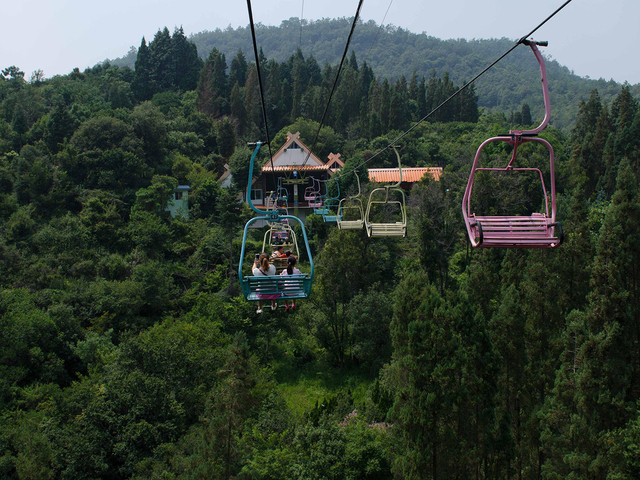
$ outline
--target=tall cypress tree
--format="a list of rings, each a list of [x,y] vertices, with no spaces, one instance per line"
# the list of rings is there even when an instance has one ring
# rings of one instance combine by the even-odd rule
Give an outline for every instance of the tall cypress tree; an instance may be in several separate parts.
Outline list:
[[[203,65],[202,61],[198,56],[196,44],[188,41],[184,34],[182,26],[174,31],[171,40],[171,53],[173,68],[173,74],[172,85],[176,86],[178,90],[183,92],[196,89],[199,73]]]
[[[472,84],[461,91],[457,98],[456,102],[458,107],[456,113],[451,120],[457,121],[472,122],[476,123],[479,117],[479,113],[477,104],[478,98],[475,92],[474,84]],[[524,113],[522,119],[522,124],[527,125],[524,120]],[[528,118],[530,123],[531,119],[530,113]],[[456,89],[454,86],[454,92]]]
[[[132,84],[132,90],[136,99],[142,101],[150,99],[155,89],[152,79],[152,69],[150,52],[144,37],[143,38],[136,57],[134,78]]]
[[[593,264],[592,285],[586,317],[588,335],[580,350],[582,361],[578,373],[578,390],[576,395],[577,415],[575,420],[582,428],[582,442],[574,447],[573,454],[583,459],[580,465],[584,474],[603,479],[615,460],[610,457],[608,452],[607,437],[635,417],[640,390],[640,332],[638,328],[640,321],[640,204],[638,194],[637,180],[628,162],[624,160],[620,165],[617,182],[617,188],[606,214],[597,246],[597,252]]]
[[[384,79],[382,85],[380,97],[380,105],[379,109],[380,119],[383,130],[387,130],[393,128],[390,124],[391,91],[389,83],[387,79]]]
[[[172,56],[172,41],[170,33],[166,26],[163,30],[158,30],[149,46],[151,70],[151,79],[154,87],[153,94],[171,89],[175,75],[175,66]]]
[[[489,477],[487,467],[494,462],[490,455],[491,431],[494,423],[492,398],[495,390],[493,356],[481,316],[474,316],[466,302],[446,302],[422,272],[413,272],[398,286],[391,329],[394,351],[392,361],[383,376],[389,390],[396,394],[390,415],[394,425],[392,432],[396,440],[396,457],[394,466],[399,478],[415,479],[477,478],[484,467],[484,476]]]
[[[197,86],[198,104],[200,111],[215,118],[217,118],[227,113],[227,88],[226,63],[224,54],[223,54],[213,47],[201,71]]]
[[[239,49],[236,55],[231,62],[229,74],[228,83],[231,88],[237,83],[241,86],[245,86],[248,70],[248,65],[244,53]]]
[[[256,65],[253,62],[249,67],[249,71],[245,87],[245,93],[244,104],[247,114],[248,128],[254,130],[255,134],[259,136],[260,126],[262,123],[262,118],[260,98],[259,87]]]
[[[247,113],[244,104],[240,88],[237,82],[235,83],[232,89],[230,97],[230,114],[235,121],[237,126],[238,133],[241,137],[246,132],[247,124]]]
[[[429,113],[427,110],[427,94],[425,78],[422,77],[418,86],[415,99],[417,103],[417,120],[421,119]]]

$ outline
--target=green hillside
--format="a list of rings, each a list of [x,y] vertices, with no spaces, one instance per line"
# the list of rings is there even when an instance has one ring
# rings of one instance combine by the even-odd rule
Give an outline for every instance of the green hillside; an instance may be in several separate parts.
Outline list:
[[[353,37],[351,50],[356,54],[359,62],[368,62],[376,75],[393,80],[403,75],[408,79],[414,72],[428,78],[433,71],[439,77],[448,71],[452,80],[459,85],[472,78],[511,47],[515,40],[505,38],[482,40],[441,40],[425,34],[415,34],[397,27],[380,27],[372,21],[358,24]],[[311,55],[322,65],[326,62],[333,65],[339,62],[351,24],[349,19],[326,19],[313,22],[304,22],[301,35],[300,20],[292,18],[277,26],[256,25],[256,33],[259,45],[267,58],[282,62],[299,48],[305,56]],[[476,85],[479,106],[492,111],[510,112],[520,109],[525,102],[531,106],[534,117],[542,112],[537,64],[526,48],[522,47],[514,51],[479,80]],[[552,125],[566,131],[573,126],[580,100],[587,100],[592,90],[597,89],[603,101],[610,103],[621,85],[613,81],[586,79],[576,75],[553,59],[547,63],[553,113]],[[199,33],[191,36],[202,58],[206,58],[213,46],[231,59],[240,49],[252,60],[251,34],[248,27]],[[127,57],[113,61],[114,64],[133,67],[136,52],[131,52]],[[631,87],[633,95],[640,95],[640,84]],[[542,52],[553,55],[553,44]]]
[[[629,85],[617,86],[607,102],[595,89],[582,101],[567,99],[567,108],[576,110],[572,129],[547,128],[539,135],[554,147],[556,163],[552,172],[547,150],[530,141],[517,149],[517,161],[529,170],[504,169],[515,150],[504,142],[487,145],[482,164],[502,167],[501,172],[478,172],[472,204],[478,212],[536,215],[545,207],[543,188],[528,175],[536,167],[547,182],[556,173],[558,216],[564,230],[564,243],[553,249],[471,248],[460,208],[476,148],[489,137],[534,122],[526,108],[494,113],[483,110],[473,88],[464,92],[429,121],[405,130],[460,85],[447,74],[388,79],[350,54],[323,127],[318,124],[336,70],[297,50],[261,63],[268,100],[263,117],[255,66],[232,46],[229,56],[214,47],[204,60],[179,28],[171,34],[166,27],[140,46],[133,69],[107,63],[54,78],[26,80],[18,66],[0,68],[0,479],[410,480],[490,479],[527,480],[630,480],[640,478],[640,104]],[[290,132],[297,132],[320,158],[339,151],[346,165],[336,176],[342,196],[357,192],[354,169],[359,170],[364,198],[378,185],[369,181],[365,166],[393,167],[397,157],[385,147],[402,132],[402,166],[443,166],[439,181],[425,177],[406,190],[407,238],[370,238],[364,230],[342,230],[310,211],[305,226],[316,271],[308,298],[297,300],[295,309],[260,307],[241,293],[240,279],[253,273],[248,266],[263,249],[264,228],[243,230],[254,214],[240,198],[249,178],[250,143],[265,139],[267,118],[274,152]],[[188,215],[172,215],[169,204],[188,191]],[[390,205],[373,213],[373,221],[386,223],[399,213]],[[218,181],[227,164],[233,177],[229,186]],[[298,268],[308,274],[312,262],[303,254]],[[259,165],[268,161],[268,147],[256,152]]]

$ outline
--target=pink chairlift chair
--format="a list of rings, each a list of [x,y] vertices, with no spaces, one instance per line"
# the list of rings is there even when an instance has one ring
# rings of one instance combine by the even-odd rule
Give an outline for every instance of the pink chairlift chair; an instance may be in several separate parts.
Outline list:
[[[563,236],[561,224],[556,220],[556,198],[553,149],[549,142],[536,136],[548,125],[550,113],[549,92],[544,61],[536,45],[546,46],[547,42],[522,41],[530,47],[538,60],[541,72],[545,110],[545,116],[539,127],[529,130],[511,130],[509,134],[490,138],[481,144],[477,151],[462,202],[462,211],[469,238],[473,247],[534,248],[554,248],[560,244]],[[471,197],[475,174],[479,171],[512,172],[535,172],[540,179],[544,197],[544,212],[534,212],[529,215],[511,215],[497,216],[476,214],[471,207]],[[536,142],[545,146],[549,150],[550,172],[550,202],[541,170],[537,168],[519,167],[514,165],[518,148],[523,143]],[[505,142],[513,147],[511,158],[505,168],[479,167],[478,164],[483,148],[493,142]]]

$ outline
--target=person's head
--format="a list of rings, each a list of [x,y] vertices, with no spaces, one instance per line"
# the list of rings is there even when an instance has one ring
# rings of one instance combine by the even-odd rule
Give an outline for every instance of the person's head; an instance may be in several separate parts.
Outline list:
[[[289,250],[285,252],[286,257],[290,257],[292,255],[291,250],[290,252]]]
[[[279,246],[276,248],[276,252],[278,252],[278,254],[282,255],[284,251],[284,250],[283,246]]]
[[[290,276],[291,275],[293,274],[293,270],[297,262],[296,257],[292,256],[289,256],[287,262],[287,272]]]
[[[259,258],[259,265],[262,270],[268,270],[269,266],[269,257],[266,253],[262,253]]]

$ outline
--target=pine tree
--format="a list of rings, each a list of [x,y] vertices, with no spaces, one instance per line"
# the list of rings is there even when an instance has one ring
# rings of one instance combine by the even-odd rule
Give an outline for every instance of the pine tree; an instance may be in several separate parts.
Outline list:
[[[417,111],[417,120],[424,118],[429,112],[427,110],[427,94],[425,78],[422,77],[416,93]]]
[[[134,78],[132,84],[132,90],[136,99],[139,101],[149,100],[152,96],[155,88],[152,78],[152,69],[150,52],[144,37],[143,38],[136,57]]]
[[[523,126],[531,126],[533,122],[531,115],[530,107],[528,103],[524,102],[521,108],[522,122]]]
[[[395,127],[390,124],[391,92],[389,83],[387,79],[384,79],[382,85],[380,96],[380,104],[378,112],[379,112],[381,124],[384,131],[385,131]]]
[[[151,77],[153,88],[153,94],[163,91],[171,89],[175,75],[175,66],[172,56],[172,41],[171,36],[167,27],[162,30],[158,30],[149,46],[151,73]]]
[[[475,92],[475,86],[472,84],[461,91],[457,98],[458,108],[457,115],[452,119],[458,121],[471,122],[476,123],[479,117],[479,113],[477,104],[478,98]],[[521,119],[522,124],[527,125],[524,120],[524,112]],[[529,113],[529,123],[531,121]],[[457,89],[454,86],[454,91]]]
[[[432,71],[429,77],[426,88],[426,109],[427,113],[430,112],[438,106],[440,102],[439,99],[439,80],[436,76],[435,71]],[[436,120],[435,116],[430,117],[430,121],[434,121]]]
[[[214,118],[217,118],[227,113],[227,86],[226,65],[225,56],[213,47],[201,71],[197,86],[198,103],[198,107],[200,111]]]
[[[602,110],[602,106],[599,95],[597,90],[593,90],[588,101],[586,103],[581,101],[578,111],[578,117],[571,136],[572,143],[575,145],[579,144],[578,140],[581,140],[589,132],[593,132],[597,123],[598,118]]]
[[[394,470],[398,477],[410,479],[478,478],[484,467],[484,476],[488,476],[487,467],[493,460],[490,455],[491,432],[494,422],[493,396],[495,388],[494,380],[495,376],[493,354],[480,316],[474,316],[463,299],[455,305],[444,300],[423,272],[414,272],[406,277],[396,290],[396,300],[391,328],[394,351],[392,362],[383,374],[386,387],[396,395],[390,415],[394,425],[393,434],[396,441]]]
[[[247,77],[247,81],[245,85],[245,93],[244,104],[246,112],[250,131],[252,130],[256,136],[259,135],[260,129],[260,125],[262,125],[262,113],[261,108],[259,87],[256,66],[252,63],[249,67],[249,72]]]
[[[580,352],[583,361],[578,373],[578,387],[576,403],[578,411],[577,421],[582,425],[583,432],[581,444],[574,446],[573,455],[584,459],[580,464],[596,478],[603,478],[615,459],[609,458],[606,437],[617,429],[624,427],[636,414],[637,400],[640,396],[640,366],[637,360],[640,356],[640,333],[637,327],[640,321],[640,205],[636,178],[628,162],[623,160],[619,169],[616,192],[607,211],[598,242],[596,256],[593,264],[592,285],[586,317],[588,333]]]
[[[219,150],[219,154],[228,159],[234,152],[236,141],[236,136],[234,126],[228,117],[225,117],[216,123],[216,137]]]
[[[242,50],[238,50],[237,54],[232,60],[230,67],[228,83],[232,88],[237,82],[240,86],[244,86],[246,82],[248,70],[248,65],[244,54]]]
[[[202,61],[198,56],[196,45],[188,41],[181,26],[180,28],[174,31],[171,41],[171,55],[173,62],[173,74],[172,85],[176,86],[178,90],[182,92],[196,89],[199,73],[203,65]]]
[[[620,92],[616,97],[612,103],[611,110],[612,119],[618,131],[622,131],[626,127],[632,124],[633,118],[638,107],[637,102],[630,93],[630,84],[626,83],[622,87]]]
[[[54,109],[50,116],[45,129],[44,138],[43,138],[52,153],[57,153],[60,149],[60,145],[65,139],[69,139],[75,130],[75,122],[64,105],[58,104]]]
[[[291,93],[292,99],[291,118],[296,118],[300,116],[301,108],[300,102],[303,94],[307,87],[309,80],[306,69],[304,57],[300,49],[298,49],[294,55],[290,58],[289,62],[291,66],[292,89]]]
[[[391,96],[389,106],[389,127],[392,129],[402,130],[406,128],[410,119],[410,113],[407,107],[408,101],[408,96],[405,76],[401,76],[395,83],[391,93]]]
[[[247,126],[247,115],[239,85],[235,83],[232,89],[230,97],[230,113],[236,124],[238,133],[241,137],[246,132]]]

